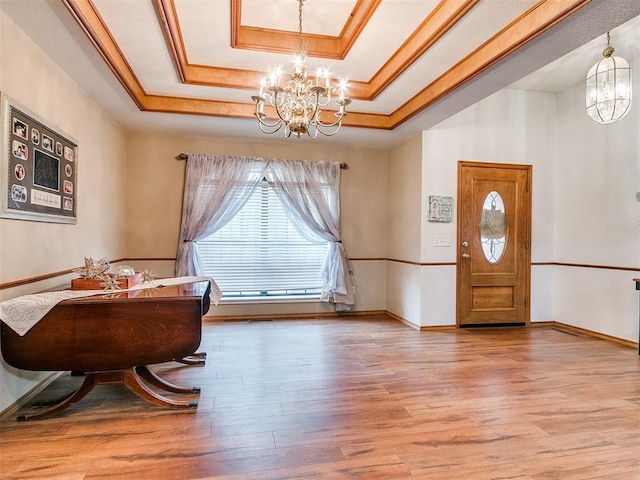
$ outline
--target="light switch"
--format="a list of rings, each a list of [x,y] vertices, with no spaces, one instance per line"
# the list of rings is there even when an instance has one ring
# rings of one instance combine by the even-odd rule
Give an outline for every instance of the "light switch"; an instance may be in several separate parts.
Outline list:
[[[451,237],[449,236],[434,236],[433,239],[433,246],[436,247],[450,247],[451,245]]]

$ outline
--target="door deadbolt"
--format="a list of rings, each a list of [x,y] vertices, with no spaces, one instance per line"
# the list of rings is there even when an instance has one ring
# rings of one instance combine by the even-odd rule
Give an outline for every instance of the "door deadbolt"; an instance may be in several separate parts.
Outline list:
[[[468,247],[469,245],[467,241],[464,241],[462,244],[463,247]]]

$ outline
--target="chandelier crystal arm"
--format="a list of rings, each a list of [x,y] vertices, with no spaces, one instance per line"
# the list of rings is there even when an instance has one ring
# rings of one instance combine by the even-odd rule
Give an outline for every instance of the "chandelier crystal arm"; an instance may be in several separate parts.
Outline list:
[[[323,123],[319,116],[320,112],[319,110],[317,116],[315,123],[323,127],[328,128],[341,124],[343,119],[347,114],[347,113],[341,110],[338,111],[334,113],[336,120],[331,123]]]
[[[264,121],[259,121],[259,127],[262,132],[266,134],[272,134],[277,132],[282,128],[283,124],[282,122],[278,122],[277,124],[273,125],[269,125],[263,122]]]
[[[318,127],[322,127],[322,129],[329,128],[331,128],[335,126],[341,125],[343,118],[344,117],[340,116],[334,122],[330,123],[325,123],[319,120],[319,119],[315,122],[314,122],[317,126]]]
[[[265,121],[267,117],[264,111],[264,104],[265,100],[264,97],[256,96],[251,96],[252,100],[256,103],[256,110],[253,115],[256,116],[260,130],[264,133],[269,134],[274,133],[281,129],[283,125],[283,121],[277,120],[272,123]]]

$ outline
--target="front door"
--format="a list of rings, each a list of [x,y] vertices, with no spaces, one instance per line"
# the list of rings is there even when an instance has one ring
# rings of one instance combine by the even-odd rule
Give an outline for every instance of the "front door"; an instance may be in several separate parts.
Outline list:
[[[462,161],[458,163],[457,288],[457,325],[461,327],[470,326],[529,325],[531,209],[531,166],[466,162]]]

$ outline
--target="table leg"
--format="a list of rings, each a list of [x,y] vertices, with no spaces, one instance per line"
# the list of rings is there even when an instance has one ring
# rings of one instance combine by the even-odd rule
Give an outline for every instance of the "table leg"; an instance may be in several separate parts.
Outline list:
[[[192,354],[179,359],[175,359],[176,362],[182,363],[187,365],[191,365],[204,366],[206,361],[206,356],[207,356],[206,352],[196,352]]]
[[[21,415],[17,417],[17,421],[36,420],[63,410],[67,408],[80,400],[89,393],[97,383],[97,379],[95,374],[88,374],[79,388],[73,392],[61,398],[48,402],[40,402],[36,404],[36,407],[41,406],[50,406],[49,409],[37,413]]]
[[[179,386],[166,381],[153,372],[146,366],[142,366],[134,368],[137,375],[148,383],[154,386],[169,392],[180,393],[200,393],[201,389],[198,386],[188,387]]]
[[[141,398],[153,404],[174,409],[185,409],[196,410],[198,403],[194,401],[179,401],[167,398],[151,390],[141,379],[149,373],[148,378],[153,378],[150,383],[160,386],[166,390],[181,393],[199,393],[199,387],[186,388],[173,385],[159,378],[146,367],[138,367],[143,371],[142,376],[138,375],[136,368],[132,368],[114,371],[100,372],[87,372],[84,381],[78,389],[71,393],[54,401],[42,402],[36,405],[51,406],[48,409],[37,413],[21,415],[17,417],[17,421],[37,420],[66,409],[86,396],[96,385],[107,384],[123,384],[131,391]]]
[[[197,402],[191,401],[178,401],[167,398],[155,392],[145,385],[135,368],[133,368],[122,371],[123,377],[122,383],[130,390],[141,398],[153,404],[178,409],[196,409],[198,404]]]
[[[35,409],[40,408],[46,407],[50,407],[62,402],[72,396],[76,391],[72,391],[61,397],[56,398],[51,400],[44,400],[32,403],[31,407]]]

